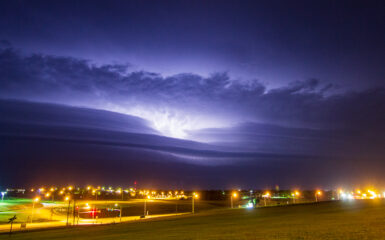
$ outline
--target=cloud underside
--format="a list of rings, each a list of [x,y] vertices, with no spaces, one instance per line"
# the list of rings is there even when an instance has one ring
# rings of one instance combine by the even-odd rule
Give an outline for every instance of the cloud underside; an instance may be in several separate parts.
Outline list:
[[[248,81],[232,79],[225,73],[216,73],[207,78],[191,73],[185,73],[167,77],[148,71],[131,72],[128,65],[95,65],[87,60],[38,54],[24,55],[10,47],[0,48],[0,96],[4,98],[14,98],[56,103],[102,109],[134,115],[149,120],[156,129],[169,136],[187,135],[185,131],[234,125],[243,122],[254,122],[292,127],[323,129],[334,129],[339,128],[376,130],[385,128],[380,123],[385,121],[383,106],[385,99],[385,91],[383,87],[355,92],[346,92],[331,84],[324,84],[316,78],[291,83],[285,87],[269,90],[257,80]]]

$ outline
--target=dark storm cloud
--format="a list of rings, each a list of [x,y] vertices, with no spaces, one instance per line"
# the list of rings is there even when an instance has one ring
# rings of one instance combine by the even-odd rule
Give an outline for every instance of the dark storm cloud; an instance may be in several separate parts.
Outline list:
[[[0,111],[2,116],[0,122],[4,123],[16,124],[20,126],[27,125],[59,127],[79,128],[88,129],[99,129],[120,132],[124,132],[148,134],[159,134],[158,132],[151,128],[146,120],[140,118],[122,114],[86,108],[76,108],[62,105],[42,103],[38,103],[23,101],[12,101],[0,100]],[[3,128],[2,134],[9,129]]]
[[[83,145],[92,145],[113,148],[142,149],[143,150],[173,155],[175,160],[188,162],[192,164],[209,165],[225,165],[237,161],[247,161],[256,160],[260,161],[273,160],[284,160],[304,158],[306,156],[294,155],[289,155],[261,152],[244,152],[218,146],[184,140],[169,138],[161,136],[155,131],[148,127],[146,121],[135,117],[106,111],[83,108],[71,107],[55,104],[37,103],[21,101],[10,101],[0,100],[0,113],[3,117],[0,120],[0,138],[11,140],[10,139],[27,141],[50,142],[59,144],[64,143]]]
[[[337,92],[332,84],[323,84],[319,79],[312,79],[294,82],[285,87],[268,90],[257,80],[244,81],[232,79],[225,73],[212,74],[209,78],[190,73],[186,73],[165,77],[159,74],[145,71],[133,72],[129,70],[129,66],[121,65],[97,65],[85,60],[68,57],[62,57],[38,54],[30,55],[24,55],[11,48],[3,48],[0,52],[0,96],[8,98],[14,98],[63,103],[93,107],[129,112],[131,107],[138,106],[151,109],[164,108],[191,116],[198,113],[202,116],[215,115],[231,123],[235,123],[252,121],[262,123],[276,124],[292,127],[329,128],[374,129],[378,128],[383,129],[382,123],[385,119],[383,105],[385,101],[385,89],[381,87],[353,92],[345,92],[339,88]]]

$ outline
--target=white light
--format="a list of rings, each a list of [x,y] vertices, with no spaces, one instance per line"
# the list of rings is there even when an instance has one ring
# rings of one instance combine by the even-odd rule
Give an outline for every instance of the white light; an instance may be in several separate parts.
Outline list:
[[[253,208],[253,203],[249,202],[247,206],[247,208]]]
[[[198,114],[187,114],[181,111],[165,109],[159,109],[141,108],[137,107],[129,109],[126,113],[143,118],[147,120],[151,123],[153,128],[161,133],[162,135],[175,138],[188,139],[188,132],[200,129],[207,128],[215,128],[228,126],[231,124],[224,124],[223,121],[216,120],[209,117],[202,116]]]

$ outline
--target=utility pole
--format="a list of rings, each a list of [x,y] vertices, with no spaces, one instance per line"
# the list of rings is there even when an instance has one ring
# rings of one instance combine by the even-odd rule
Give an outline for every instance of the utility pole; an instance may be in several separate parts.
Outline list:
[[[67,221],[66,225],[68,226],[69,224],[69,218],[70,204],[70,200],[68,200],[67,214]]]
[[[73,226],[75,226],[76,211],[74,210],[76,210],[75,207],[76,209],[75,199],[74,197],[73,204]]]
[[[144,216],[148,215],[146,214],[147,212],[146,207],[147,199],[145,199],[144,204]]]
[[[79,223],[80,213],[78,212],[80,212],[78,207],[77,216],[77,225],[79,225]]]
[[[33,221],[33,218],[34,212],[35,200],[33,203],[32,210],[31,219],[30,223],[34,222]]]
[[[122,222],[122,204],[120,207],[120,222]]]
[[[192,199],[192,214],[194,214],[194,209],[195,211],[194,206],[194,198],[195,198],[193,194]]]

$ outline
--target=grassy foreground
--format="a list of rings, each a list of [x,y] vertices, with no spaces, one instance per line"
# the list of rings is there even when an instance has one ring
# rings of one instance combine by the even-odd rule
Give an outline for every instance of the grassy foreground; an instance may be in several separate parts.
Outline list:
[[[381,200],[356,200],[344,202],[325,202],[316,204],[248,209],[232,209],[202,212],[194,215],[159,220],[149,220],[122,224],[49,230],[33,232],[17,233],[9,237],[0,234],[0,238],[17,240],[18,239],[85,239],[89,240],[96,239],[108,240],[113,239],[207,239],[385,239],[385,202]]]

